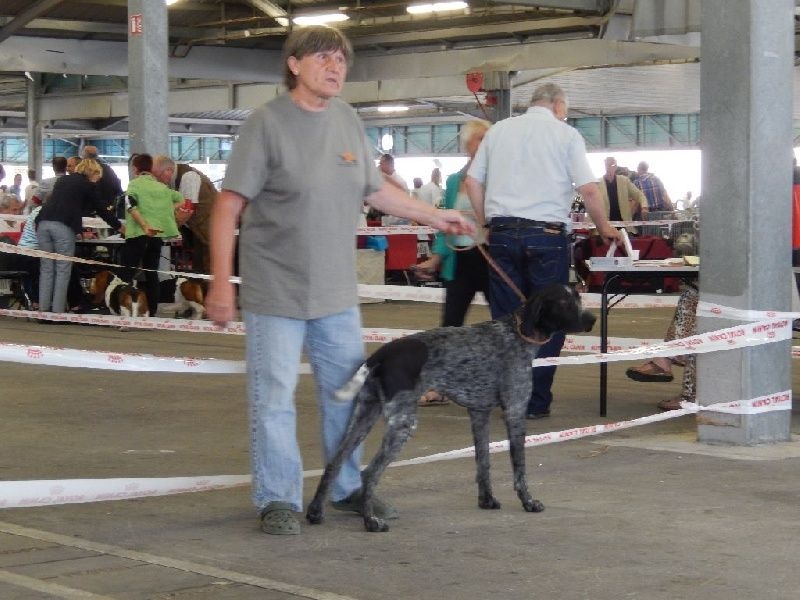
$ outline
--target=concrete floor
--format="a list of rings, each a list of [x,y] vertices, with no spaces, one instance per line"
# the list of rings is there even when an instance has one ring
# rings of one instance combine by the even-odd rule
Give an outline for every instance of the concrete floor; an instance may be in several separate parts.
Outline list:
[[[694,442],[694,417],[685,417],[635,429],[527,450],[529,480],[547,509],[538,515],[523,512],[513,491],[507,454],[494,455],[493,476],[502,511],[477,509],[473,460],[465,459],[389,469],[379,489],[402,513],[387,534],[367,534],[358,516],[329,511],[327,521],[290,538],[262,535],[246,487],[157,498],[0,511],[0,600],[59,598],[174,599],[480,599],[780,599],[797,598],[800,587],[800,449],[795,442],[762,448],[735,449],[703,446]],[[193,476],[248,473],[245,376],[122,373],[4,363],[0,429],[0,478],[4,480]],[[9,342],[177,356],[243,359],[242,337],[147,331],[122,332],[97,327],[44,325],[0,317],[0,339]],[[529,423],[529,432],[545,432],[654,414],[656,401],[678,392],[680,378],[669,384],[636,384],[623,377],[627,362],[610,365],[609,417],[598,417],[598,367],[563,367],[558,375],[552,418]],[[422,409],[419,430],[404,450],[403,459],[472,445],[464,409],[451,405]],[[363,306],[365,326],[424,328],[437,324],[439,306],[395,302]],[[321,468],[312,378],[303,375],[298,393],[299,435],[307,469]],[[614,310],[611,335],[651,338],[663,335],[671,310]],[[494,419],[493,440],[506,438],[499,418]],[[312,495],[317,479],[308,478],[306,496]],[[485,309],[477,308],[472,320],[486,317]]]

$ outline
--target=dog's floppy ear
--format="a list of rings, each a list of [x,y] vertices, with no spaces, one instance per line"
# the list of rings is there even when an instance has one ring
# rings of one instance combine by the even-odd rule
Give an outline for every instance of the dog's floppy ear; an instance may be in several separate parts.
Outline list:
[[[104,300],[105,292],[108,286],[111,275],[109,271],[106,270],[96,273],[90,284],[90,293],[92,296],[92,300],[93,304],[101,304]]]
[[[545,339],[548,333],[543,332],[540,324],[543,305],[542,294],[538,293],[528,298],[524,304],[517,312],[519,324],[519,331],[522,336],[538,341]]]

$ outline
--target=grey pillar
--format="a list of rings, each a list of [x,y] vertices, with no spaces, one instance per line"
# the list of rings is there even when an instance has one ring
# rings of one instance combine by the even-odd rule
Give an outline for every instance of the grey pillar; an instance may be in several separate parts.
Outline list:
[[[36,181],[40,181],[42,174],[42,126],[39,119],[39,104],[36,96],[38,90],[39,74],[33,74],[34,80],[27,80],[26,96],[27,135],[28,143],[28,169],[36,171]]]
[[[791,298],[791,196],[794,33],[794,0],[703,0],[702,5],[701,114],[702,162],[701,243],[701,299],[737,308],[757,310],[789,310]],[[698,399],[701,404],[748,399],[791,389],[790,341],[744,349],[701,355],[698,360]],[[750,415],[728,415],[704,412],[698,416],[698,433],[701,442],[746,445],[790,440],[790,412],[782,411]],[[699,329],[706,331],[736,324],[722,319],[701,319]]]
[[[129,73],[128,84],[129,106],[129,133],[131,153],[169,154],[168,101],[168,27],[167,8],[164,2],[155,2],[151,0],[129,0],[128,5],[128,59]]]
[[[492,121],[496,122],[502,120],[511,116],[511,74],[506,71],[495,71],[485,73],[484,89],[488,90],[495,97],[495,103],[491,110]]]

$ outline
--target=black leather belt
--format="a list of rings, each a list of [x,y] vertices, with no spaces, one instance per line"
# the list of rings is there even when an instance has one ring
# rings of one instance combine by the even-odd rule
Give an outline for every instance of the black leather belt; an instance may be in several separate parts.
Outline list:
[[[546,232],[559,233],[563,233],[566,229],[566,225],[562,222],[547,222],[516,217],[493,217],[490,222],[490,229],[511,229],[534,228],[543,228]]]

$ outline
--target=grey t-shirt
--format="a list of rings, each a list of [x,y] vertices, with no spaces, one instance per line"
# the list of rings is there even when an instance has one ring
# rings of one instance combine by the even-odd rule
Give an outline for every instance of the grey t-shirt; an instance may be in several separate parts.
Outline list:
[[[340,312],[357,304],[356,257],[356,229],[364,198],[381,187],[382,179],[374,164],[363,126],[353,108],[338,98],[332,99],[326,110],[312,113],[297,106],[287,93],[258,108],[243,125],[229,161],[223,188],[237,193],[249,200],[242,216],[239,239],[241,284],[240,303],[244,309],[255,313],[301,319],[312,319]]]

